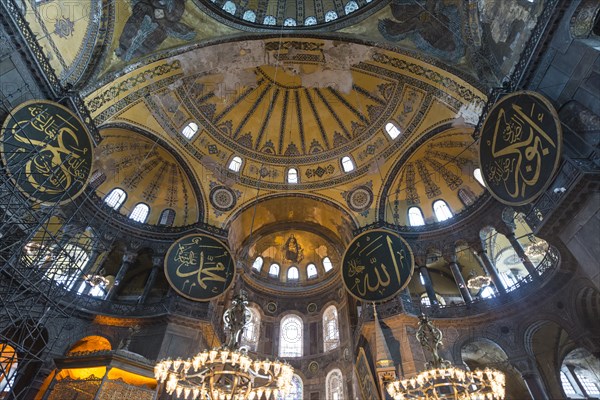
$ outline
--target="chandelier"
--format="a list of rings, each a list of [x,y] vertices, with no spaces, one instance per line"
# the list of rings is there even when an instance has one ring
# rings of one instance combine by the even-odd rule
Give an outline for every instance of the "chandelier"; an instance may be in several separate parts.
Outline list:
[[[487,276],[483,276],[479,275],[481,276],[477,276],[470,278],[467,282],[467,287],[470,289],[475,290],[479,290],[484,287],[489,286],[491,282],[491,278]]]
[[[489,369],[470,371],[452,366],[450,362],[441,358],[438,353],[438,348],[442,343],[442,332],[431,323],[425,316],[421,315],[416,336],[423,348],[432,353],[434,359],[426,364],[426,370],[411,378],[396,380],[387,384],[386,389],[394,400],[417,399],[452,399],[495,400],[505,399],[505,378],[504,373],[493,369]]]
[[[250,323],[252,315],[247,306],[246,292],[242,292],[233,298],[231,305],[223,315],[225,330],[230,334],[227,343],[219,348],[205,350],[190,358],[183,360],[179,358],[175,360],[168,359],[158,362],[154,369],[156,379],[161,383],[165,382],[165,388],[168,394],[176,394],[177,398],[188,400],[194,399],[207,400],[274,400],[289,393],[292,385],[293,368],[285,362],[253,359],[248,353],[245,347],[240,347],[240,342],[244,327]]]

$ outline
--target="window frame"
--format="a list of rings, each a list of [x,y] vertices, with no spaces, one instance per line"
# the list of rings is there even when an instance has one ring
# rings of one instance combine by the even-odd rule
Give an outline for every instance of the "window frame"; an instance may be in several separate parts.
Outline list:
[[[433,213],[435,218],[437,222],[443,222],[448,220],[454,217],[454,215],[448,204],[445,200],[441,199],[436,199],[432,204]],[[440,219],[436,210],[436,204],[443,204],[448,211],[450,215],[446,218],[442,219]]]
[[[240,156],[234,155],[231,159],[228,165],[228,170],[235,173],[239,173],[240,172],[243,165],[243,160]],[[235,164],[237,166],[234,166],[234,162]]]
[[[279,264],[274,262],[269,266],[269,268],[268,275],[273,278],[279,278],[279,276],[281,269]],[[275,269],[276,273],[273,273],[273,272]]]
[[[307,279],[312,279],[318,277],[318,270],[315,264],[313,263],[309,263],[306,267]],[[310,272],[314,269],[314,273]]]
[[[336,349],[340,347],[339,317],[339,314],[336,305],[331,305],[326,307],[322,314],[323,336],[323,351],[326,352]]]
[[[296,282],[300,280],[299,268],[295,266],[292,266],[288,268],[286,275],[287,281],[292,281]],[[295,277],[293,277],[289,276],[293,273],[295,274]]]
[[[138,202],[134,207],[129,214],[128,218],[136,222],[141,223],[145,223],[147,222],[150,215],[151,207],[147,204],[142,202]],[[133,216],[134,212],[141,207],[145,207],[146,211],[146,214],[143,219],[144,220],[136,219]]]
[[[398,126],[391,121],[389,121],[385,126],[385,130],[388,136],[391,140],[394,140],[401,136],[402,132]]]
[[[119,210],[123,205],[126,201],[128,196],[127,192],[119,187],[115,187],[104,197],[103,201],[107,206],[111,208],[115,211],[119,211]],[[114,205],[110,205],[107,200],[112,196],[114,192],[116,192],[118,191],[122,192],[124,196],[122,198],[117,199]]]
[[[303,345],[304,335],[304,322],[301,317],[292,313],[286,315],[281,318],[279,326],[280,330],[279,339],[279,349],[278,353],[280,358],[296,358],[303,357],[304,351]],[[299,324],[299,337],[293,342],[294,344],[285,337],[285,328],[288,321],[294,321]]]
[[[355,170],[356,168],[354,161],[353,162],[352,158],[348,155],[342,157],[340,161],[343,173],[349,173]],[[348,165],[349,162],[349,167]]]
[[[188,121],[181,130],[180,132],[184,138],[188,139],[186,140],[191,140],[196,136],[199,131],[199,125],[197,122],[193,121]],[[188,132],[191,131],[191,135],[186,133],[187,132]]]
[[[423,226],[425,225],[425,220],[424,215],[420,207],[416,206],[410,206],[407,211],[407,215],[408,225],[412,227]],[[422,224],[420,224],[416,225],[411,222],[411,210],[416,210],[414,209],[418,210],[419,214],[419,218],[421,218]]]

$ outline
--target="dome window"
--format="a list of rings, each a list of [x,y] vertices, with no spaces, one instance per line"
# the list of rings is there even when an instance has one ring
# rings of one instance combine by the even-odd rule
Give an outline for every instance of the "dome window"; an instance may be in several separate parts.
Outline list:
[[[118,210],[125,201],[127,195],[123,190],[119,188],[115,188],[105,197],[104,202],[110,207],[115,210]]]
[[[230,171],[236,172],[236,173],[240,171],[242,164],[242,159],[238,156],[234,156],[231,161],[228,167]]]
[[[341,160],[342,167],[344,171],[344,172],[348,173],[354,170],[355,169],[354,164],[352,160],[349,156],[343,156]]]
[[[276,25],[276,21],[275,17],[268,15],[267,17],[266,15],[263,21],[263,24],[266,25]]]
[[[337,13],[335,11],[331,10],[332,11],[328,11],[325,15],[325,22],[329,22],[337,19],[338,17]]]
[[[236,11],[236,6],[232,1],[228,0],[223,6],[222,9],[226,12],[232,14],[230,15],[235,15]]]
[[[274,263],[270,265],[269,270],[269,276],[276,278],[279,276],[279,270],[280,268],[278,264]]]
[[[305,19],[304,24],[306,26],[316,25],[317,24],[317,20],[316,17],[312,16],[310,16]]]
[[[293,18],[286,18],[288,19],[284,20],[284,24],[282,25],[290,27],[295,27],[297,24],[295,19]]]
[[[288,269],[287,276],[288,281],[297,281],[299,278],[299,271],[297,267],[296,267],[293,266]]]
[[[425,223],[423,215],[421,210],[419,207],[413,206],[408,209],[408,215],[409,225],[412,226],[421,226],[425,225]]]
[[[258,272],[260,272],[262,268],[263,264],[263,258],[259,256],[259,257],[256,258],[253,263],[252,268]]]
[[[255,22],[256,20],[256,16],[255,12],[251,10],[246,10],[248,11],[245,11],[242,18],[247,21],[250,22]]]
[[[397,138],[401,133],[400,129],[393,123],[392,122],[388,122],[385,127],[387,133],[390,137],[392,140]]]
[[[347,15],[357,10],[358,10],[359,7],[356,1],[352,0],[345,4],[345,14]]]
[[[159,225],[162,226],[172,226],[174,222],[175,216],[175,211],[172,209],[164,209],[161,214],[159,220]]]
[[[328,271],[332,270],[333,266],[329,257],[324,257],[322,261],[325,272],[330,272]]]
[[[183,129],[181,133],[186,139],[190,140],[194,137],[197,132],[199,128],[199,126],[194,122],[189,122]]]
[[[146,204],[142,203],[138,203],[134,208],[130,214],[129,218],[137,222],[144,223],[145,223],[149,214],[150,209],[149,208]]]
[[[295,184],[298,183],[298,172],[296,168],[290,168],[287,173],[287,182],[291,184]]]
[[[484,187],[486,186],[482,176],[482,173],[480,168],[476,168],[473,172],[473,175],[476,180]]]
[[[441,222],[449,219],[453,217],[453,216],[447,204],[444,200],[438,200],[433,203],[433,207],[434,213],[438,222]]]
[[[312,263],[307,265],[307,275],[308,279],[315,278],[317,275],[317,269],[315,265],[315,264]]]

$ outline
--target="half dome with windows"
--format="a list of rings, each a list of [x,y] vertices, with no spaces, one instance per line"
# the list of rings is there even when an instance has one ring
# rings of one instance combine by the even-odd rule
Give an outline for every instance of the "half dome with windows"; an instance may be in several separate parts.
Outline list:
[[[389,178],[384,187],[379,209],[385,210],[385,218],[390,224],[421,230],[457,222],[464,213],[478,205],[486,191],[478,163],[478,145],[472,136],[472,129],[465,127],[453,127],[450,125],[433,130],[422,140],[413,145],[413,151],[407,156],[401,158],[393,168]],[[403,133],[393,124],[389,123],[386,129],[391,138],[396,138]]]

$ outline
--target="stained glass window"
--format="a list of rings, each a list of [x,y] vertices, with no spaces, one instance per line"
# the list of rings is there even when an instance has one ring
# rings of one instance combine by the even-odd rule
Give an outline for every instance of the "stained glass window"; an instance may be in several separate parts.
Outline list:
[[[344,390],[343,377],[342,372],[338,369],[333,369],[327,374],[326,381],[326,400],[344,400]]]
[[[337,309],[333,304],[324,310],[323,317],[323,329],[324,351],[329,351],[339,347],[340,342],[339,340],[338,317]]]
[[[291,314],[282,318],[280,326],[280,340],[279,357],[301,357],[303,352],[303,323],[301,318],[295,315]]]

